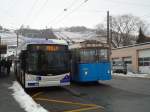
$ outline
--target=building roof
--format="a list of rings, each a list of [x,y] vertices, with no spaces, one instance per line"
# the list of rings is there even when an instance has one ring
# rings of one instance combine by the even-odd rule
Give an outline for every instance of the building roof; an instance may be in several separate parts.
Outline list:
[[[139,32],[138,39],[136,40],[136,44],[125,46],[120,47],[111,49],[114,50],[126,48],[138,46],[147,45],[149,44],[150,46],[150,37],[144,35],[144,34],[141,28],[140,27]]]
[[[106,43],[102,43],[101,41],[95,40],[84,40],[86,41],[78,42],[77,44],[77,42],[69,46],[70,49],[83,48],[87,48],[98,47],[102,47],[105,48],[103,47],[107,48],[110,46]]]
[[[146,45],[150,45],[150,42],[146,42],[144,43],[134,44],[132,45],[119,47],[118,48],[114,48],[111,50],[114,50],[126,48],[138,46]]]

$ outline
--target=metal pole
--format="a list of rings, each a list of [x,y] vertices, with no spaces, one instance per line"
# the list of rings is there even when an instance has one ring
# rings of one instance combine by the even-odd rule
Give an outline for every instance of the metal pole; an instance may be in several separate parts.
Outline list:
[[[1,47],[0,49],[0,61],[1,59]],[[0,37],[0,48],[1,46],[1,35]]]
[[[0,37],[0,62],[1,60],[1,35]],[[0,63],[0,75],[1,73],[1,61]]]
[[[17,39],[16,37],[17,41],[16,39],[17,43],[16,41],[17,46],[16,49],[16,54],[15,58],[17,58],[17,56],[18,44],[19,33],[17,31],[16,33]]]
[[[109,19],[110,21],[109,15],[109,11],[107,11],[107,43],[109,48],[108,51],[108,59],[110,62],[110,54],[111,56],[110,49],[111,49],[110,46],[111,48],[110,43],[110,37],[109,36],[110,32],[109,29],[110,31],[109,26],[110,26]]]
[[[17,31],[17,49],[18,47],[18,43],[19,33]]]
[[[110,16],[110,39],[109,44],[110,42],[109,46],[110,44],[109,48],[110,46],[110,55],[111,53],[112,44],[111,46],[112,42],[112,16]]]
[[[107,11],[107,44],[109,44],[109,11]]]

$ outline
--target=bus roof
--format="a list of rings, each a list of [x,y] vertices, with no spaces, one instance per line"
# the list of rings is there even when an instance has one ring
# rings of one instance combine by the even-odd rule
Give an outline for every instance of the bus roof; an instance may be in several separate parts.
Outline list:
[[[18,48],[17,46],[17,50],[18,54],[21,50],[26,50],[27,49],[27,45],[30,45],[37,44],[35,45],[40,44],[48,44],[63,45],[68,45],[68,44],[65,40],[53,39],[38,38],[32,38],[24,37],[24,39],[23,37],[19,43]]]
[[[52,39],[38,38],[27,38],[26,37],[25,42],[26,45],[31,44],[53,44],[64,45],[68,45],[68,43],[66,41],[57,39]]]

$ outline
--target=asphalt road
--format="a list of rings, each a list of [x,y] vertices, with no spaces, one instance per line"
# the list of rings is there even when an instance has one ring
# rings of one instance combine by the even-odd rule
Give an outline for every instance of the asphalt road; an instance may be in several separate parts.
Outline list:
[[[51,87],[49,88],[43,88],[31,90],[28,90],[27,93],[31,95],[31,96],[35,101],[41,105],[46,109],[51,112],[103,112],[104,108],[99,105],[96,105],[87,100],[80,97],[81,96],[76,96],[76,95],[71,93],[67,90],[61,87]]]
[[[103,112],[103,106],[105,111],[106,112],[150,112],[150,79],[136,78],[115,77],[110,81],[101,81],[99,85],[99,83],[88,83],[84,84],[72,83],[71,86],[63,88],[61,87],[54,87],[28,90],[28,92],[35,101],[43,106],[43,107],[51,112],[77,112],[75,111],[82,112]],[[8,88],[12,85],[12,81],[15,80],[12,74],[11,76],[0,77],[0,112],[24,112],[24,110],[20,108],[19,104],[14,100],[12,96],[12,91]]]
[[[150,112],[150,79],[130,78],[119,77],[115,77],[110,81],[101,81],[99,85],[99,83],[88,83],[84,84],[72,83],[70,87],[61,88],[61,87],[55,88],[57,87],[51,88],[36,89],[35,91],[30,92],[28,93],[32,96],[36,95],[35,96],[35,100],[44,107],[52,112],[76,112],[75,110],[79,110],[78,112],[100,112],[103,110],[101,106],[105,108],[105,112]],[[100,106],[100,109],[95,107]],[[92,106],[90,105],[96,105],[94,106],[90,107]]]
[[[150,79],[134,78],[121,78],[117,77],[119,78],[115,78],[112,80],[107,82],[103,82],[101,83],[110,85],[110,92],[112,88],[113,89],[112,93],[108,94],[112,96],[110,97],[112,101],[113,102],[108,101],[109,104],[111,104],[107,106],[108,108],[108,112],[150,112]]]
[[[131,78],[128,78],[116,77],[110,81],[104,81],[99,83],[101,84],[74,84],[72,85],[75,90],[82,92],[80,93],[85,94],[82,98],[91,102],[97,105],[101,105],[101,106],[105,107],[105,112],[150,112],[150,79]]]

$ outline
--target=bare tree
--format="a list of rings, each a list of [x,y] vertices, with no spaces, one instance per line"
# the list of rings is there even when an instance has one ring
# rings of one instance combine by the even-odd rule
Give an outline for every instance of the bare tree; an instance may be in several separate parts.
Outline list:
[[[139,32],[140,26],[145,32],[149,25],[147,24],[146,23],[146,22],[142,20],[138,17],[132,15],[126,14],[127,15],[111,16],[111,22],[112,20],[110,27],[111,25],[112,33],[112,45],[113,47],[117,47],[124,46],[132,44],[132,42],[136,40],[135,36],[138,35],[138,30]],[[104,27],[100,24],[98,25],[97,26],[97,30],[102,29],[106,31]]]
[[[133,35],[136,35],[138,32],[140,27],[145,28],[146,28],[146,25],[143,23],[146,23],[139,18],[132,15],[122,15],[120,16],[112,17],[112,39],[113,45],[115,45],[114,47],[124,46],[132,44],[132,41],[135,39]]]
[[[97,25],[96,26],[96,32],[97,34],[106,35],[106,29],[104,24],[99,24]]]

